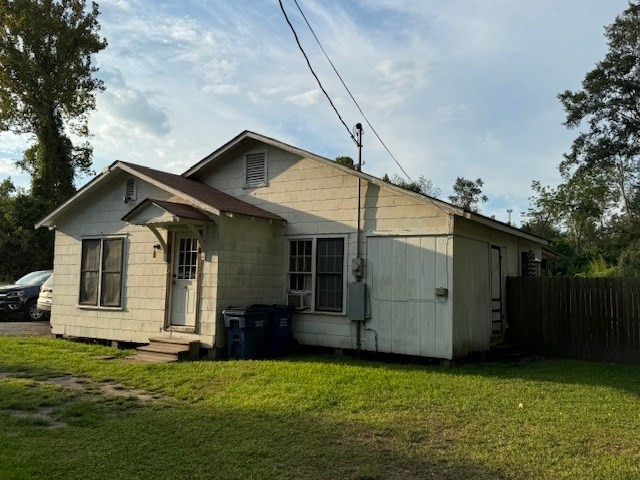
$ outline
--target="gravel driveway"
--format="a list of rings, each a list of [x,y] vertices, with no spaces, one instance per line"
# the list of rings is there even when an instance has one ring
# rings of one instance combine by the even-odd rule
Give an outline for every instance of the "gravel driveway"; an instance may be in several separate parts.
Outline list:
[[[0,336],[49,336],[51,333],[51,329],[49,321],[30,322],[8,321],[0,319]]]

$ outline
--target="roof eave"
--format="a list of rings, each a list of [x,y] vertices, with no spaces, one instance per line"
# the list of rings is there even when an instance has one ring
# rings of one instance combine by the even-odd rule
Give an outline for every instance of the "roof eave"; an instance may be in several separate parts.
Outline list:
[[[111,169],[117,162],[115,162],[104,169],[102,173],[92,179],[72,196],[48,214],[43,217],[34,225],[36,229],[43,227],[47,227],[50,229],[56,229],[56,222],[63,216],[66,211],[76,200],[85,196],[90,191],[94,190],[108,175],[111,171]]]

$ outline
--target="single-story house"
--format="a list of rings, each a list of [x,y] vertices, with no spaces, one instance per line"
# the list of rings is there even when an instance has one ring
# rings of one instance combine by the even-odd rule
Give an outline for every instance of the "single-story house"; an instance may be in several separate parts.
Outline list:
[[[149,337],[161,335],[198,339],[202,347],[223,353],[227,336],[221,311],[230,306],[284,303],[295,306],[294,335],[299,344],[452,359],[477,351],[486,351],[508,326],[504,296],[506,277],[526,274],[541,256],[546,241],[501,222],[407,190],[280,141],[245,130],[179,176],[118,160],[35,225],[55,229],[54,300],[51,318],[52,334],[147,344]]]

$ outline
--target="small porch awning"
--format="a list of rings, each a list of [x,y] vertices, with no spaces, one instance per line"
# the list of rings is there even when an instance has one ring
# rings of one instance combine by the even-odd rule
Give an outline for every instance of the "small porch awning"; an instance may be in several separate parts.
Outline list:
[[[201,227],[210,222],[214,222],[216,218],[215,214],[205,212],[189,204],[153,199],[145,199],[139,204],[122,217],[122,220],[134,225],[143,225],[150,229],[154,234],[158,240],[166,256],[168,253],[168,248],[164,239],[157,229],[161,228],[166,229],[182,226],[188,228],[199,241],[202,246],[205,242],[204,238],[202,234]]]

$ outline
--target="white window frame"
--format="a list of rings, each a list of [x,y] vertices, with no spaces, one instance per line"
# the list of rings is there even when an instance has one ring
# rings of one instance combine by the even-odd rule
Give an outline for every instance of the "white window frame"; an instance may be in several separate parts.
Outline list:
[[[77,307],[87,309],[120,310],[124,310],[124,280],[125,274],[124,270],[126,250],[126,236],[90,236],[81,238],[80,247],[80,259],[79,266]],[[104,242],[108,240],[122,240],[122,246],[120,268],[120,305],[102,305],[103,266]],[[96,303],[81,303],[82,273],[82,254],[85,241],[90,241],[93,240],[100,240],[100,245],[97,288],[97,296]]]
[[[244,157],[244,167],[243,172],[244,188],[254,188],[267,186],[268,182],[268,156],[266,150],[259,150],[246,153]],[[249,181],[248,177],[249,157],[255,155],[262,155],[264,163],[263,166],[263,173],[261,181]]]
[[[346,315],[346,309],[347,284],[348,276],[347,266],[348,248],[348,235],[330,235],[310,236],[292,236],[286,237],[285,248],[285,274],[286,278],[285,287],[285,299],[290,294],[308,294],[310,297],[310,304],[309,308],[303,310],[303,312],[327,315]],[[343,243],[342,282],[342,289],[341,310],[319,310],[316,308],[317,276],[317,242],[324,239],[342,239]],[[290,274],[291,274],[289,262],[290,252],[290,243],[294,241],[306,241],[312,241],[311,282],[311,287],[309,291],[290,290]]]

